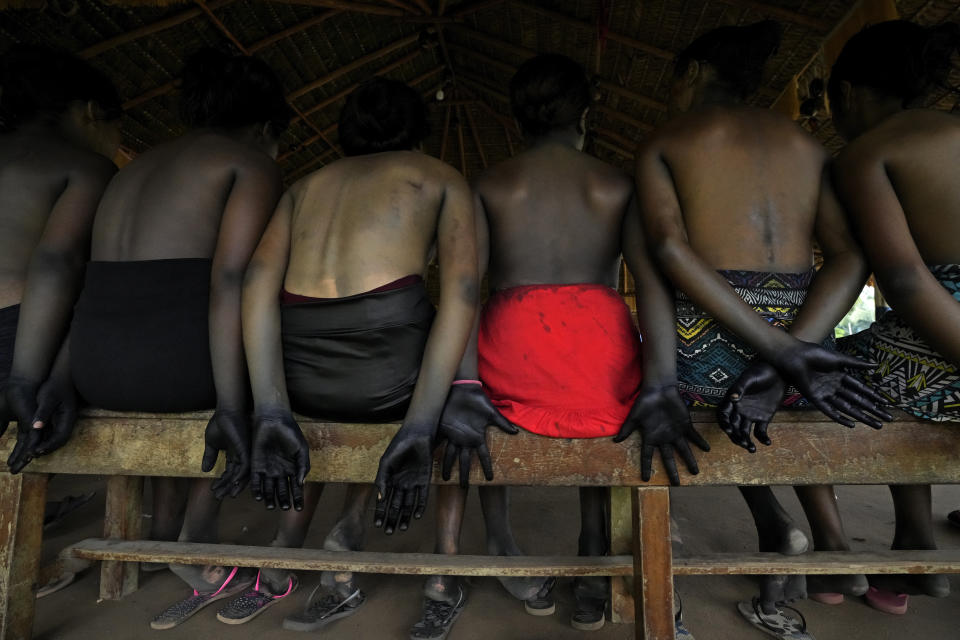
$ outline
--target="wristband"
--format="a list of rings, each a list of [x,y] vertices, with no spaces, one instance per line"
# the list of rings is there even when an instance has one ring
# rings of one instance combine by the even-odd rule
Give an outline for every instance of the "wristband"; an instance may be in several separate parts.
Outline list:
[[[479,380],[469,379],[459,379],[453,381],[451,385],[457,385],[474,384],[478,385],[482,387],[483,383]]]

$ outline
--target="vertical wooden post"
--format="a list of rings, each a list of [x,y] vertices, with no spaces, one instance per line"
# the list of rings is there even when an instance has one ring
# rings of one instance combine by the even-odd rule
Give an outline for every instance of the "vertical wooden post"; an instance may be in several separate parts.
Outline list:
[[[630,554],[633,547],[631,488],[627,487],[610,487],[610,494],[609,522],[610,530],[610,555],[625,555]],[[635,618],[632,590],[632,582],[627,577],[619,576],[611,576],[611,622],[618,623],[633,623]]]
[[[128,540],[135,540],[141,537],[143,477],[137,476],[111,476],[107,482],[107,490],[104,523],[104,537]],[[138,590],[139,564],[132,562],[104,561],[101,563],[100,598],[106,600],[117,600]]]
[[[0,639],[5,640],[30,640],[32,632],[35,604],[36,582],[38,578],[42,543],[42,529],[48,476],[44,474],[25,473],[14,475],[0,472]]]
[[[637,640],[675,640],[675,626],[673,612],[673,586],[672,551],[670,533],[669,488],[644,486],[632,488],[634,580],[636,635]]]

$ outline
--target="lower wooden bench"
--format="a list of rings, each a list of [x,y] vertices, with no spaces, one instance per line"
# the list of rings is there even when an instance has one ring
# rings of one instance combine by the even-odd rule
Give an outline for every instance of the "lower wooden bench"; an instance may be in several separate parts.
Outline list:
[[[960,551],[819,552],[790,557],[774,554],[720,554],[672,558],[668,490],[665,476],[659,468],[650,483],[640,481],[638,438],[617,445],[609,439],[579,440],[548,439],[524,433],[512,437],[491,429],[488,438],[497,484],[548,486],[611,486],[611,555],[602,557],[548,556],[508,557],[358,552],[139,541],[143,476],[198,477],[207,413],[169,415],[118,413],[90,410],[81,418],[69,447],[30,464],[29,473],[13,476],[0,472],[0,639],[28,639],[31,633],[42,536],[42,521],[48,473],[109,475],[103,539],[84,540],[68,550],[75,557],[101,560],[101,598],[118,598],[137,589],[137,561],[171,562],[402,574],[561,576],[592,575],[622,576],[613,580],[613,616],[636,624],[637,639],[673,640],[673,576],[731,574],[960,573]],[[921,422],[901,414],[878,433],[864,426],[851,430],[834,424],[816,411],[780,412],[770,432],[775,444],[752,455],[730,444],[713,422],[713,412],[696,412],[693,419],[714,450],[699,456],[701,472],[698,476],[681,475],[683,484],[695,486],[742,485],[960,483],[960,465],[956,460],[960,431],[950,424]],[[360,425],[323,423],[303,418],[300,422],[311,448],[312,470],[307,480],[325,482],[371,482],[380,456],[399,426],[395,424]],[[485,483],[476,464],[471,483]],[[0,454],[12,448],[9,437]]]

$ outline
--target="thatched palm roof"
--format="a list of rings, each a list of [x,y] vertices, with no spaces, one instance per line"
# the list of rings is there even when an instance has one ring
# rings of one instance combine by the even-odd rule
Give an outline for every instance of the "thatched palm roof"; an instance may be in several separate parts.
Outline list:
[[[288,182],[339,157],[336,122],[345,97],[358,83],[376,73],[403,80],[421,90],[431,105],[433,131],[426,148],[471,175],[508,156],[521,144],[506,101],[506,84],[517,65],[536,52],[555,51],[574,57],[595,74],[599,99],[593,112],[589,152],[627,167],[635,143],[666,117],[665,104],[674,54],[700,33],[722,24],[745,24],[769,17],[782,22],[785,37],[756,103],[771,106],[799,83],[801,101],[810,79],[826,74],[823,44],[858,11],[879,15],[891,11],[926,24],[960,17],[960,2],[951,0],[875,0],[643,0],[362,0],[199,0],[195,2],[169,2],[161,0],[9,0],[21,7],[0,12],[0,50],[14,42],[45,42],[75,51],[114,78],[124,100],[124,147],[134,154],[182,132],[176,113],[177,76],[186,57],[201,46],[233,47],[260,57],[275,68],[299,116],[283,138],[280,161]],[[839,144],[821,110],[806,122],[831,146]],[[943,92],[942,107],[951,108],[957,99]],[[445,100],[435,100],[442,87]]]

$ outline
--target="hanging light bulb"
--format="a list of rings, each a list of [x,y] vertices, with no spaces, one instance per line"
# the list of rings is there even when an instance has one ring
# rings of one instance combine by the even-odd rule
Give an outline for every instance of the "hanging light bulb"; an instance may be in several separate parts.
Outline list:
[[[436,100],[439,102],[443,101],[445,98],[445,93],[442,87],[437,89],[435,96]]]

